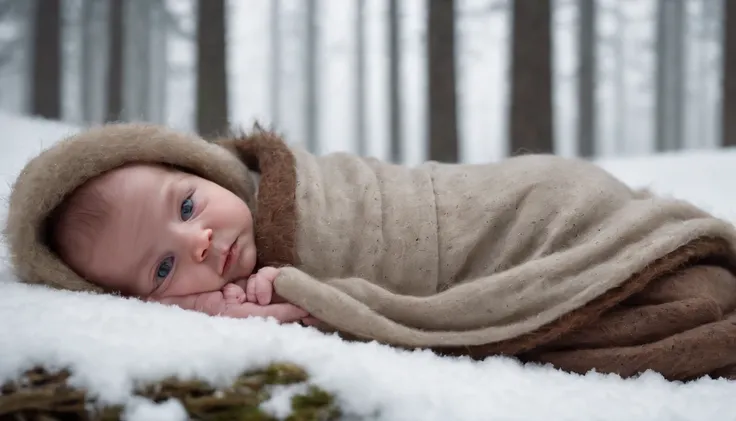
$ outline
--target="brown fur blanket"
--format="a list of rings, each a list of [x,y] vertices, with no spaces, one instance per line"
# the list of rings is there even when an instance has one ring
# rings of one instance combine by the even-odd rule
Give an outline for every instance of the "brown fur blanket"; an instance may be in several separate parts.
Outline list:
[[[166,162],[185,167],[238,193],[254,208],[259,264],[284,267],[275,284],[276,292],[324,321],[324,330],[336,330],[350,337],[401,346],[430,348],[446,354],[466,354],[476,357],[499,354],[514,355],[526,361],[549,362],[568,371],[583,372],[593,369],[629,376],[651,368],[674,380],[709,374],[729,376],[736,361],[736,284],[736,231],[730,223],[718,219],[688,203],[631,189],[598,167],[585,161],[533,154],[484,165],[448,165],[429,162],[412,169],[343,153],[318,157],[262,131],[209,143],[155,126],[117,125],[94,129],[57,144],[29,163],[13,187],[6,231],[14,264],[21,279],[72,289],[97,289],[64,266],[44,245],[44,221],[68,192],[89,178],[129,161]],[[259,173],[257,199],[252,202],[253,180],[249,170]]]

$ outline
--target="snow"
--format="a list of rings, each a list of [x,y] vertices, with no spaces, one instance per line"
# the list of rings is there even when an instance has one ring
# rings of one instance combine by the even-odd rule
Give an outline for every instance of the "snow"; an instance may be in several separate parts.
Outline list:
[[[187,419],[181,404],[174,400],[156,404],[130,394],[137,382],[158,380],[171,375],[200,378],[223,386],[242,370],[259,368],[271,362],[288,360],[306,367],[312,383],[335,395],[346,416],[380,420],[527,420],[532,419],[601,420],[641,419],[652,420],[736,420],[730,399],[736,394],[736,382],[703,378],[687,384],[668,382],[653,372],[628,380],[604,374],[572,375],[540,365],[522,365],[509,358],[493,357],[476,363],[464,358],[442,358],[426,351],[402,351],[372,343],[351,343],[310,328],[291,325],[280,326],[268,319],[239,320],[220,318],[137,300],[62,291],[17,283],[6,267],[0,286],[0,322],[0,384],[39,364],[49,369],[68,367],[72,372],[70,384],[88,389],[103,402],[125,404],[125,418],[130,421]],[[651,187],[656,191],[689,199],[719,215],[736,220],[736,208],[727,195],[727,182],[736,177],[736,151],[692,151],[663,156],[601,161],[602,165],[633,185]],[[49,143],[78,129],[70,126],[0,114],[0,126],[5,130],[0,144],[0,171],[5,181],[0,194],[7,195],[7,187],[27,159]],[[262,409],[281,417],[288,412],[289,398],[303,386],[281,388]]]
[[[736,174],[736,149],[729,148],[716,150],[693,150],[685,152],[674,152],[651,156],[632,157],[623,159],[607,159],[597,162],[604,168],[610,171],[627,184],[638,187],[647,187],[660,194],[688,200],[719,217],[736,222],[736,200],[727,194],[732,186],[731,182]]]

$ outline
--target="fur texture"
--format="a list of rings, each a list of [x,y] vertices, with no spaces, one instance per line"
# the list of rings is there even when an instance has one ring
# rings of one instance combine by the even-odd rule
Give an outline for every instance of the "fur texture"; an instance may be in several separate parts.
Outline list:
[[[72,290],[102,291],[98,287],[69,269],[48,247],[46,225],[50,215],[74,189],[93,177],[130,162],[147,162],[176,165],[228,188],[248,203],[255,212],[255,183],[242,161],[223,148],[195,136],[173,131],[159,126],[140,124],[112,124],[91,129],[62,140],[46,150],[28,162],[15,181],[11,191],[9,209],[4,235],[15,272],[24,282],[45,284],[54,287]]]

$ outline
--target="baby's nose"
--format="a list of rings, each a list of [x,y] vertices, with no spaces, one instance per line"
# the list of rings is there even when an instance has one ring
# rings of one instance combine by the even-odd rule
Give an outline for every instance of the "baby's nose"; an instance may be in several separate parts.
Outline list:
[[[193,249],[194,257],[195,261],[199,262],[203,261],[207,258],[212,242],[212,229],[204,229],[195,232],[193,242]]]

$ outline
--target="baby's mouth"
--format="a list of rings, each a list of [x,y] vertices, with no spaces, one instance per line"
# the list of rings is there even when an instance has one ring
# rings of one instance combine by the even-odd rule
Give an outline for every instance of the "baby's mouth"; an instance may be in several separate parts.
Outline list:
[[[223,265],[220,275],[224,277],[230,267],[231,266],[237,252],[237,241],[235,241],[230,247],[226,255],[224,260]]]

